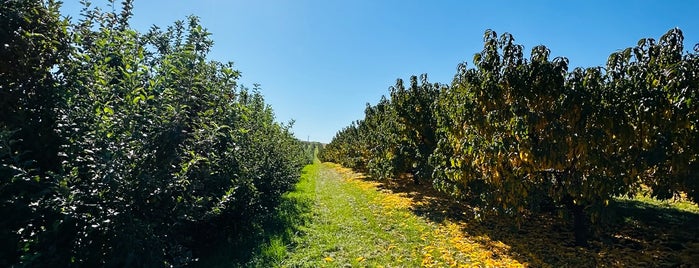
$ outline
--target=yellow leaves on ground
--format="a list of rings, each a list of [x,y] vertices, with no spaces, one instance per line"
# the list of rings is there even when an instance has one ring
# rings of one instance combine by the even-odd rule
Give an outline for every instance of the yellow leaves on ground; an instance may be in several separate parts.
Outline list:
[[[345,182],[346,181],[353,184],[359,188],[365,190],[369,190],[376,191],[381,184],[373,181],[367,180],[365,176],[355,173],[350,169],[334,164],[333,166],[339,173],[344,174],[353,174],[345,178]],[[400,209],[409,208],[411,207],[413,202],[411,198],[409,198],[403,193],[387,193],[383,195],[380,202],[384,207]]]
[[[697,211],[681,211],[673,214],[668,210],[661,210],[662,214],[650,214],[648,205],[631,200],[614,202],[618,206],[633,210],[611,230],[599,230],[601,239],[592,240],[589,247],[575,247],[571,222],[549,213],[527,214],[521,222],[513,223],[511,218],[491,216],[475,218],[483,212],[462,201],[454,200],[436,191],[428,184],[415,185],[409,176],[390,179],[379,183],[353,171],[334,164],[325,164],[342,175],[341,183],[351,184],[350,189],[371,192],[372,197],[367,200],[372,213],[390,217],[377,217],[378,230],[391,232],[390,236],[375,237],[369,243],[379,246],[368,252],[352,252],[349,256],[323,255],[320,261],[329,266],[338,266],[344,263],[359,267],[379,267],[383,265],[390,267],[527,267],[688,267],[699,262],[699,229],[692,219],[699,219]],[[666,219],[679,221],[669,224]]]
[[[441,267],[445,265],[452,267],[524,267],[525,265],[512,258],[508,255],[510,247],[499,241],[494,241],[486,236],[477,236],[473,237],[464,234],[465,225],[462,223],[455,223],[447,221],[439,225],[430,235],[433,237],[432,244],[423,248],[423,257],[422,266],[427,267]],[[457,259],[462,259],[466,256],[472,263],[459,263]]]
[[[462,223],[454,223],[448,222],[440,226],[435,232],[437,240],[442,244],[437,247],[443,249],[441,252],[446,259],[453,259],[453,255],[461,254],[465,255],[475,264],[482,264],[488,267],[523,267],[524,265],[515,260],[508,255],[510,247],[499,241],[494,241],[486,236],[480,236],[472,237],[464,235],[464,230],[466,226]],[[443,250],[447,248],[451,248],[456,249],[453,251]],[[447,264],[454,265],[458,265],[452,262]]]
[[[520,263],[508,255],[509,247],[501,242],[492,240],[485,236],[470,237],[464,233],[466,225],[462,223],[455,223],[447,221],[438,224],[429,224],[434,228],[428,228],[421,230],[422,234],[421,239],[426,244],[411,255],[422,258],[421,267],[523,267],[527,264]],[[413,209],[417,206],[424,206],[426,202],[435,200],[426,197],[422,200],[416,200],[404,192],[397,193],[389,190],[381,190],[381,197],[376,201],[384,207],[391,209]],[[342,166],[333,164],[333,169],[342,174],[351,174],[345,177],[346,182],[351,183],[364,190],[378,191],[384,184],[368,180],[364,176]],[[397,246],[389,244],[385,251],[390,251]],[[355,260],[359,262],[364,261],[364,257],[360,257]],[[416,193],[418,189],[411,189],[408,193]],[[463,261],[470,259],[470,263]]]
[[[668,228],[667,222],[642,218],[637,215],[626,219],[630,222],[615,227],[614,231],[600,230],[605,240],[592,240],[589,247],[575,247],[570,221],[547,214],[532,214],[515,226],[510,219],[502,217],[488,217],[476,219],[469,213],[478,213],[475,208],[452,200],[436,191],[429,185],[415,185],[409,177],[395,178],[379,183],[338,165],[330,165],[344,176],[344,181],[367,191],[375,191],[379,193],[370,203],[379,208],[376,213],[395,213],[406,219],[417,219],[425,224],[412,225],[402,222],[387,224],[399,230],[408,227],[414,231],[409,238],[400,233],[396,240],[381,241],[384,247],[379,254],[392,255],[393,264],[401,266],[407,262],[425,267],[587,267],[679,267],[699,263],[699,238],[696,225],[672,225],[680,228]],[[673,217],[695,218],[696,212],[684,211]],[[374,258],[361,254],[369,258],[358,266],[373,265]],[[404,242],[412,238],[416,246],[406,247]]]
[[[403,196],[397,195],[386,195],[381,201],[381,203],[384,207],[395,208],[399,209],[410,208],[412,204],[411,199]]]

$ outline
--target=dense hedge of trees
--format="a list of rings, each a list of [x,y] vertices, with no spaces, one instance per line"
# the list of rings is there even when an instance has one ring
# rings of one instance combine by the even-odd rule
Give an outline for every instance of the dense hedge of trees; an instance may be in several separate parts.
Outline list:
[[[301,144],[290,132],[290,125],[276,123],[272,110],[264,101],[257,87],[251,90],[236,84],[240,75],[231,64],[207,60],[206,56],[213,43],[195,16],[163,29],[154,27],[145,34],[128,27],[133,3],[129,0],[119,4],[108,2],[115,12],[104,12],[87,2],[78,21],[73,24],[60,16],[56,1],[0,0],[0,215],[0,266],[91,266],[179,266],[191,263],[204,254],[211,242],[255,231],[256,223],[275,209],[281,197],[299,178],[301,166],[312,159],[305,154]]]
[[[323,160],[337,162],[349,167],[369,172],[374,178],[384,179],[401,174],[408,173],[413,174],[415,183],[430,179],[432,172],[432,166],[427,164],[430,156],[437,145],[436,134],[436,119],[433,106],[440,91],[446,90],[446,86],[436,83],[429,83],[426,75],[421,75],[419,83],[417,75],[410,78],[410,86],[406,88],[402,79],[398,79],[395,85],[390,88],[390,100],[384,97],[375,105],[367,104],[364,119],[354,122],[349,126],[338,132],[331,143],[324,148],[318,156]]]
[[[321,155],[321,160],[337,162],[365,171],[380,179],[406,172],[419,179],[430,178],[435,187],[458,198],[468,198],[484,214],[510,215],[518,219],[533,211],[562,208],[574,218],[575,236],[577,244],[585,244],[589,236],[589,223],[598,224],[605,217],[605,207],[613,197],[635,193],[642,184],[648,186],[656,198],[667,199],[682,194],[695,202],[699,201],[699,55],[699,44],[690,52],[684,51],[682,31],[673,28],[659,39],[641,39],[636,46],[611,54],[606,66],[569,69],[568,59],[561,57],[551,58],[549,49],[543,46],[534,46],[528,59],[524,55],[524,48],[509,34],[498,35],[490,29],[484,33],[484,49],[473,57],[474,68],[468,68],[466,63],[459,64],[452,85],[428,84],[424,75],[420,86],[412,76],[410,88],[404,89],[401,80],[390,91],[390,98],[382,98],[377,105],[367,107],[365,117],[339,132]]]

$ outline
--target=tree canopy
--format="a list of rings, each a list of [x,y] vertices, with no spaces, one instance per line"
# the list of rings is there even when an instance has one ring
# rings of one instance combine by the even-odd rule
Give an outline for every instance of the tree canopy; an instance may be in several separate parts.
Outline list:
[[[544,46],[533,47],[527,60],[523,49],[509,32],[498,36],[493,30],[485,30],[483,50],[473,56],[473,69],[461,62],[450,86],[428,84],[424,74],[422,85],[418,86],[416,77],[412,77],[410,89],[404,89],[401,79],[390,91],[390,98],[384,98],[376,105],[367,107],[364,119],[339,132],[322,155],[323,160],[339,162],[373,174],[386,174],[383,170],[392,170],[391,174],[410,173],[416,178],[429,178],[435,187],[456,197],[467,199],[480,208],[479,214],[510,215],[519,221],[530,212],[562,207],[573,216],[577,243],[585,245],[589,232],[589,222],[597,226],[607,216],[604,209],[614,197],[633,194],[643,185],[649,187],[656,198],[666,199],[682,195],[696,202],[699,178],[697,115],[699,111],[696,101],[699,80],[697,60],[698,44],[691,53],[684,51],[682,31],[672,28],[657,42],[652,38],[641,39],[636,46],[611,54],[607,66],[569,69],[569,61],[564,57],[551,58],[551,51]],[[387,174],[375,177],[382,180]]]
[[[238,84],[240,74],[231,64],[208,60],[207,55],[213,43],[209,34],[194,16],[163,29],[156,26],[144,34],[131,28],[132,1],[109,2],[115,11],[107,12],[94,8],[86,0],[79,21],[72,23],[59,15],[57,1],[2,0],[0,11],[0,94],[0,211],[4,216],[0,223],[0,266],[183,266],[196,261],[218,240],[235,239],[248,232],[254,232],[262,219],[276,208],[282,195],[298,180],[301,166],[308,161],[301,144],[290,131],[290,125],[277,123],[272,110],[264,101],[259,88],[248,89]]]

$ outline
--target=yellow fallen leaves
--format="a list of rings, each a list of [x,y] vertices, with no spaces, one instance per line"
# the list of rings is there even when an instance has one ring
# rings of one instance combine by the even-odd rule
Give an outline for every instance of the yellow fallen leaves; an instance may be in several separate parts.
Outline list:
[[[463,234],[464,225],[446,221],[441,224],[434,224],[432,228],[419,229],[422,234],[420,240],[426,245],[416,251],[413,257],[421,258],[421,267],[477,267],[481,266],[492,267],[523,267],[524,265],[509,257],[507,253],[509,247],[498,241],[492,241],[486,237],[471,237]],[[386,208],[395,209],[409,209],[424,205],[428,201],[435,201],[432,199],[415,200],[408,197],[406,193],[396,193],[389,191],[384,191],[376,201]],[[368,180],[362,175],[337,165],[332,167],[338,172],[345,175],[344,180],[364,190],[376,191],[383,184]],[[390,244],[386,250],[390,251],[397,246]],[[358,257],[355,261],[364,261],[364,257]]]
[[[421,267],[442,267],[446,265],[450,267],[524,267],[525,265],[508,256],[509,247],[501,242],[490,240],[487,236],[471,237],[463,233],[465,225],[446,221],[440,224],[436,224],[431,228],[420,230],[422,234],[420,238],[426,245],[414,256],[422,258]],[[410,209],[417,205],[424,205],[425,200],[417,201],[408,197],[406,193],[396,193],[389,191],[385,191],[377,201],[384,207],[394,209]],[[368,180],[365,176],[354,172],[350,169],[336,165],[332,167],[338,172],[345,175],[343,180],[356,185],[359,189],[377,191],[381,183]],[[392,244],[387,247],[388,252],[397,246]],[[472,263],[464,263],[467,258]],[[361,260],[357,257],[356,261]],[[428,200],[433,201],[433,198]]]
[[[348,175],[343,179],[346,181],[353,184],[359,188],[363,190],[370,190],[374,191],[378,190],[377,187],[382,184],[377,182],[371,181],[366,179],[366,176],[358,173],[354,173],[351,169],[348,169],[338,165],[334,165],[333,168],[340,173]],[[412,199],[408,198],[405,193],[401,193],[397,194],[393,193],[386,193],[382,198],[380,202],[384,207],[397,209],[408,208],[412,206]]]
[[[405,197],[401,195],[392,194],[390,195],[386,195],[383,199],[382,197],[381,203],[384,207],[401,209],[406,208],[410,208],[412,205],[412,200],[409,198]]]
[[[699,263],[698,227],[668,228],[667,223],[643,222],[636,218],[628,224],[616,227],[615,231],[605,231],[604,236],[608,241],[590,241],[592,246],[587,248],[572,246],[573,235],[564,219],[546,214],[531,214],[526,220],[515,227],[508,219],[491,217],[474,219],[470,213],[480,213],[468,204],[454,202],[438,193],[428,185],[414,185],[409,177],[397,178],[381,183],[373,181],[336,164],[333,168],[342,174],[345,181],[365,190],[381,192],[371,205],[388,208],[387,213],[393,213],[398,209],[401,216],[414,217],[419,216],[429,224],[422,226],[407,226],[404,222],[389,225],[394,229],[411,228],[421,235],[401,238],[407,239],[414,238],[419,246],[407,248],[399,241],[385,242],[385,254],[395,254],[392,261],[411,261],[412,266],[435,267],[550,267],[569,266],[574,267],[589,266],[624,267],[657,266],[679,266]],[[373,266],[374,256],[361,265]],[[339,257],[332,265],[341,263]],[[692,211],[682,217],[695,217],[688,214]],[[353,256],[350,260],[360,261]]]
[[[488,237],[483,235],[474,237],[468,236],[464,234],[465,225],[461,223],[444,222],[435,231],[435,236],[437,243],[436,247],[439,249],[442,256],[446,263],[453,267],[460,264],[453,261],[455,256],[461,254],[466,256],[472,261],[471,265],[479,266],[479,264],[488,267],[524,267],[526,264],[521,263],[509,256],[510,247],[499,241],[493,241]]]
[[[423,250],[439,254],[439,261],[435,261],[434,257],[430,255],[423,259],[423,263],[428,262],[435,264],[446,264],[452,267],[477,267],[481,266],[490,267],[525,267],[526,263],[522,264],[509,256],[508,252],[510,248],[505,244],[499,241],[494,241],[486,236],[480,236],[472,237],[464,234],[464,224],[446,221],[439,225],[433,233],[433,245],[427,246]],[[471,262],[470,264],[460,263],[456,259],[462,259],[465,255]]]

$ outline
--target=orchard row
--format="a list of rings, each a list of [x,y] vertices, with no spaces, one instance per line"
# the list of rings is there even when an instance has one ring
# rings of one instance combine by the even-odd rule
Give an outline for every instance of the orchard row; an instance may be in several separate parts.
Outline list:
[[[194,16],[164,29],[155,27],[143,34],[129,27],[133,1],[128,0],[119,5],[109,0],[110,13],[91,7],[87,1],[80,17],[73,23],[60,16],[56,1],[1,1],[0,5],[1,49],[0,64],[0,267],[158,267],[187,265],[208,254],[218,241],[236,241],[246,234],[258,232],[260,223],[275,210],[282,197],[298,180],[301,167],[309,161],[300,142],[290,133],[290,126],[275,122],[273,113],[256,88],[249,90],[237,84],[240,74],[228,63],[206,60],[213,42]]]
[[[490,29],[484,33],[484,49],[473,57],[473,68],[460,63],[451,85],[428,83],[426,75],[411,78],[407,89],[400,78],[390,90],[390,96],[382,98],[376,105],[367,105],[364,119],[355,122],[339,132],[321,154],[322,160],[333,161],[367,172],[377,180],[411,173],[416,183],[427,183],[457,198],[467,199],[484,214],[509,215],[521,220],[530,212],[560,208],[573,216],[577,243],[585,244],[591,223],[595,226],[605,218],[605,207],[614,197],[633,194],[643,185],[649,187],[656,198],[667,199],[682,195],[696,202],[699,196],[699,44],[690,52],[684,51],[682,31],[673,28],[659,39],[641,39],[637,45],[611,54],[605,66],[569,69],[568,59],[561,57],[551,58],[549,49],[543,46],[534,46],[528,59],[524,55],[524,48],[509,34],[498,35]]]

